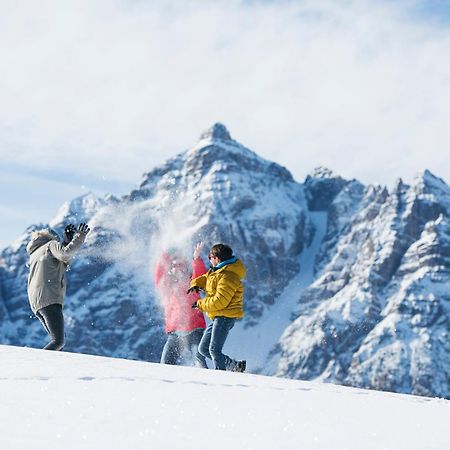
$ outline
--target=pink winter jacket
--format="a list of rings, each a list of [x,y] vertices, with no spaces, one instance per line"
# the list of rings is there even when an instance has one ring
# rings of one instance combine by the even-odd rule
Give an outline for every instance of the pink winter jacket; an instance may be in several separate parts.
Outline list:
[[[178,280],[170,273],[171,263],[171,259],[168,254],[164,253],[160,257],[155,268],[155,285],[163,303],[165,322],[165,330],[167,334],[175,331],[188,332],[198,328],[206,328],[206,323],[202,312],[196,309],[192,309],[192,304],[201,297],[200,295],[194,292],[190,294],[185,293],[189,289],[191,279],[195,278],[204,274],[207,270],[202,259],[199,258],[192,260],[192,276],[189,276],[189,269],[186,265],[181,275]]]

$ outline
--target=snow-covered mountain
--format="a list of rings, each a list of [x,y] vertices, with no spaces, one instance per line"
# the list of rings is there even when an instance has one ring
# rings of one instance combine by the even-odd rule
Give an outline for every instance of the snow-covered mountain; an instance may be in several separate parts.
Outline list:
[[[300,298],[293,322],[285,331],[279,343],[278,375],[307,379],[318,379],[378,389],[448,397],[450,393],[450,272],[450,230],[448,221],[450,210],[450,189],[444,182],[426,171],[416,178],[412,187],[399,181],[390,193],[384,188],[370,186],[364,190],[357,184],[349,182],[328,206],[328,229],[316,261],[317,275],[315,280]]]
[[[399,181],[391,191],[382,186],[366,186],[355,180],[346,180],[324,168],[317,169],[302,183],[297,183],[287,169],[260,157],[234,140],[224,125],[216,124],[202,134],[196,145],[144,175],[139,186],[122,198],[98,199],[91,194],[76,199],[62,207],[50,224],[60,232],[66,222],[88,221],[92,229],[82,253],[77,257],[70,273],[66,309],[68,339],[66,348],[72,351],[155,361],[159,358],[164,339],[161,310],[154,290],[152,272],[155,259],[164,248],[173,247],[188,258],[196,241],[203,240],[208,245],[221,241],[229,243],[248,268],[246,284],[246,317],[230,334],[229,352],[240,358],[247,358],[252,371],[294,378],[327,380],[350,385],[435,396],[450,397],[450,350],[448,340],[450,313],[450,231],[449,226],[450,190],[444,181],[425,171],[409,186]],[[33,229],[40,228],[41,224],[31,227],[0,255],[0,338],[2,343],[41,347],[45,335],[36,320],[30,317],[26,296],[27,259],[25,248]]]

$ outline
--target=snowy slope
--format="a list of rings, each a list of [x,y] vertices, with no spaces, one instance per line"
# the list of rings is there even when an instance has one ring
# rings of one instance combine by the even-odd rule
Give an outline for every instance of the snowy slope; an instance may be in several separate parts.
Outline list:
[[[162,448],[194,450],[205,447],[217,449],[245,449],[388,450],[447,450],[450,446],[448,429],[450,401],[340,387],[336,385],[280,379],[276,378],[156,364],[67,353],[56,353],[39,350],[0,346],[2,369],[0,377],[0,447],[5,450],[92,449],[106,449],[110,450]]]

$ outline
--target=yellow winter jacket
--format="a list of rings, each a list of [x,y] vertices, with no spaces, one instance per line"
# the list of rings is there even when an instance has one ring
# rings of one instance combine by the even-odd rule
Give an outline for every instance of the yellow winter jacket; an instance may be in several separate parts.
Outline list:
[[[211,269],[205,274],[192,280],[191,287],[197,286],[204,290],[206,294],[205,297],[197,301],[197,305],[198,309],[207,313],[208,317],[212,320],[218,316],[232,318],[242,318],[244,314],[243,309],[243,288],[241,280],[245,278],[246,273],[246,269],[243,263],[239,259],[234,262],[224,266],[216,270]]]

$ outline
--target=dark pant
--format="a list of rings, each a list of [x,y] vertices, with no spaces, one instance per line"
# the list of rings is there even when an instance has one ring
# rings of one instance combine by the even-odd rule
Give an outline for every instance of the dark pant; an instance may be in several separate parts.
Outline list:
[[[52,304],[37,311],[36,315],[51,338],[51,341],[43,348],[47,350],[61,350],[64,346],[64,342],[65,338],[64,333],[64,319],[62,311],[62,305],[58,304]]]
[[[223,346],[230,330],[233,328],[236,319],[224,317],[216,317],[209,325],[205,331],[198,347],[199,353],[205,357],[214,361],[215,369],[222,370],[232,369],[235,366],[236,362],[228,356],[222,353]]]
[[[164,347],[161,358],[161,363],[175,365],[180,363],[182,354],[187,349],[191,354],[197,367],[207,368],[206,359],[198,351],[198,346],[203,334],[204,329],[197,329],[187,334],[182,334],[170,333]]]

